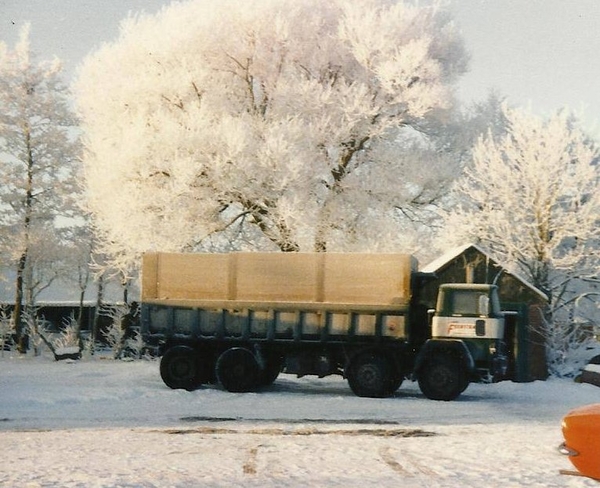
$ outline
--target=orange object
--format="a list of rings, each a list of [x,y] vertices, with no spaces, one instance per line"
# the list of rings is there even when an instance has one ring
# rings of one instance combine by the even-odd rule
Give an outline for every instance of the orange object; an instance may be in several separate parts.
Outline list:
[[[591,478],[600,480],[600,404],[591,404],[593,405],[582,406],[571,411],[563,418],[562,425],[562,430],[565,441],[561,446],[560,451],[568,455],[570,460],[580,473]]]

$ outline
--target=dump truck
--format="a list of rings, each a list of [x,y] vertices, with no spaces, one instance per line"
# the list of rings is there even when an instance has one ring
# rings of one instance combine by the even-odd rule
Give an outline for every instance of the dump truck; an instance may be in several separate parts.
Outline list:
[[[425,397],[437,400],[454,400],[466,389],[470,381],[483,377],[499,378],[506,372],[507,362],[503,319],[496,285],[466,284],[440,285],[436,309],[430,309],[421,299],[422,287],[432,276],[418,272],[418,262],[412,255],[363,253],[283,253],[236,252],[228,253],[145,253],[142,262],[140,323],[143,340],[161,355],[160,374],[165,384],[171,388],[192,390],[212,382],[231,392],[255,391],[273,383],[280,373],[323,377],[336,374],[345,377],[353,394],[364,397],[390,397],[406,379],[416,381]]]

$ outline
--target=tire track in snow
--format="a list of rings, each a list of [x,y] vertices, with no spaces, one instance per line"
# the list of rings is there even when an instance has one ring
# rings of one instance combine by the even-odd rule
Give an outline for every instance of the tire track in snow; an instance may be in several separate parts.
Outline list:
[[[412,467],[413,466],[419,471],[423,474],[430,477],[437,477],[441,476],[437,472],[421,462],[419,462],[415,456],[405,451],[400,451],[401,456],[409,461]]]
[[[392,454],[389,446],[384,446],[379,449],[379,455],[386,465],[399,474],[406,477],[415,477],[415,471],[428,477],[439,478],[440,474],[418,461],[416,457],[404,451],[400,451],[400,454],[403,459],[406,459],[408,468],[398,462],[395,456]]]
[[[379,454],[384,463],[390,468],[397,473],[407,477],[411,477],[414,475],[404,468],[401,464],[397,462],[393,455],[391,454],[389,446],[384,446],[379,449]]]
[[[261,445],[257,445],[259,446],[254,447],[249,450],[243,465],[243,473],[247,475],[255,475],[257,472],[257,458],[258,450]]]

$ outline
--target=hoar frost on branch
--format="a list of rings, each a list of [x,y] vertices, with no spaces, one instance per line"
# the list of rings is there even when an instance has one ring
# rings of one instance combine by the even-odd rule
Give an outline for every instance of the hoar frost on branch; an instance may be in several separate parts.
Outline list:
[[[85,164],[89,207],[107,251],[124,266],[146,249],[174,250],[207,248],[213,236],[231,239],[242,235],[236,246],[272,248],[287,251],[361,248],[373,246],[373,235],[377,235],[375,247],[396,246],[407,232],[406,216],[433,202],[453,171],[443,163],[414,166],[405,153],[407,129],[451,106],[451,86],[465,70],[466,60],[461,40],[447,15],[437,7],[421,7],[402,1],[333,2],[278,0],[250,0],[246,2],[197,0],[168,7],[155,16],[131,18],[122,24],[120,38],[86,58],[75,90],[87,138]]]
[[[517,271],[553,299],[559,298],[567,279],[597,276],[600,253],[598,217],[600,213],[600,169],[598,165],[598,148],[577,126],[576,121],[566,113],[561,112],[545,120],[522,110],[505,108],[505,114],[509,123],[508,132],[504,137],[482,137],[474,148],[472,165],[466,168],[464,176],[455,187],[457,199],[461,204],[450,213],[447,228],[459,239],[477,240],[493,253],[502,263],[513,263]]]
[[[582,343],[582,332],[600,324],[598,310],[598,271],[600,267],[600,174],[598,145],[582,132],[575,117],[563,110],[546,119],[534,116],[527,111],[505,107],[504,113],[509,125],[505,136],[483,136],[474,148],[472,161],[455,187],[455,198],[459,203],[451,212],[446,222],[448,240],[480,243],[498,259],[548,295],[550,303],[544,335],[550,346],[550,362],[556,366]]]

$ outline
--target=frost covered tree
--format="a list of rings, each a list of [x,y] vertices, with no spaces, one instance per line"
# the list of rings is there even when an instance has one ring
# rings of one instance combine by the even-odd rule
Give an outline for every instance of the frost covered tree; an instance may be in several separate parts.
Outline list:
[[[472,161],[455,187],[455,197],[460,203],[453,208],[446,221],[447,241],[462,242],[478,242],[502,263],[506,264],[546,294],[550,301],[544,334],[548,342],[551,366],[558,368],[582,342],[586,326],[598,324],[597,294],[598,274],[600,267],[600,174],[598,146],[581,129],[576,118],[563,110],[547,118],[536,117],[526,110],[505,108],[504,112],[508,125],[506,134],[498,136],[490,134],[481,138],[473,150]]]
[[[25,24],[20,33],[20,37],[14,49],[9,49],[4,43],[0,43],[0,173],[3,183],[0,189],[0,252],[5,262],[14,263],[16,285],[14,318],[18,337],[23,337],[21,314],[25,290],[29,291],[29,299],[54,276],[54,271],[41,263],[56,265],[55,254],[49,260],[47,252],[54,253],[59,242],[56,222],[72,217],[76,208],[74,201],[77,197],[75,171],[79,162],[79,145],[73,129],[76,122],[69,104],[69,92],[60,79],[61,67],[58,60],[36,64],[29,45],[29,26]]]
[[[126,346],[128,331],[128,321],[130,310],[128,305],[124,304],[122,305],[106,306],[101,313],[110,319],[110,325],[108,329],[103,332],[104,339],[113,352],[115,359],[120,359]]]
[[[120,38],[87,57],[80,71],[76,94],[86,136],[85,168],[89,207],[94,217],[96,228],[114,262],[126,268],[139,253],[149,249],[170,250],[209,249],[213,246],[260,247],[284,250],[379,249],[410,245],[410,225],[417,225],[457,169],[441,156],[413,158],[414,147],[431,147],[424,121],[438,116],[451,106],[453,82],[467,69],[462,41],[447,13],[443,9],[400,1],[369,0],[359,2],[307,0],[251,0],[243,2],[198,0],[170,6],[156,15],[130,18],[121,25]]]
[[[454,182],[471,159],[472,149],[481,136],[489,133],[499,137],[506,132],[507,124],[503,110],[503,98],[492,90],[485,99],[465,106],[456,106],[441,119],[429,118],[419,123],[418,130],[428,135],[428,142],[425,146],[419,142],[412,144],[400,156],[413,163],[420,163],[414,167],[425,167],[432,164],[437,168],[443,167],[445,170],[435,185],[430,185],[428,197],[430,204],[416,207],[417,212],[410,215],[410,221],[421,223],[417,234],[423,243],[416,251],[420,261],[426,262],[437,258],[448,245],[443,242],[438,242],[437,236],[443,230],[445,209],[454,207],[456,199],[450,190]],[[414,207],[401,208],[401,212],[410,212]],[[435,187],[436,193],[432,191]],[[451,171],[452,175],[447,174]]]

